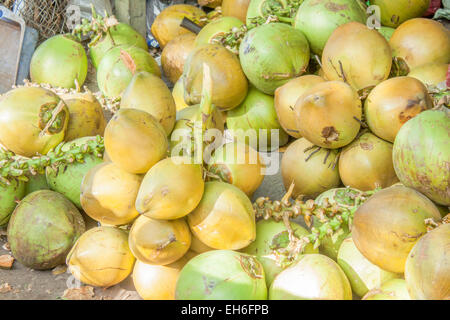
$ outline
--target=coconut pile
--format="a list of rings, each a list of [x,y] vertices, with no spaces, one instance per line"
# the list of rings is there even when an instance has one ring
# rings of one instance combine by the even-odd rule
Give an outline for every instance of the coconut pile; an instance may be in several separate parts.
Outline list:
[[[450,299],[450,147],[449,78],[450,32],[441,22],[423,16],[430,7],[430,0],[367,1],[343,0],[199,0],[199,6],[179,4],[169,6],[156,17],[150,30],[162,49],[159,64],[150,51],[146,40],[130,26],[93,11],[92,20],[84,20],[69,34],[57,35],[45,41],[35,50],[30,67],[30,80],[0,96],[0,225],[5,229],[12,256],[0,258],[10,269],[14,260],[31,269],[48,270],[65,264],[74,278],[84,285],[101,288],[112,287],[131,277],[138,295],[145,300],[300,300],[304,299],[371,300]],[[258,192],[265,177],[281,172],[284,187],[282,199],[272,199]],[[92,92],[84,87],[89,68],[93,68],[99,92]],[[89,219],[99,226],[86,227]]]

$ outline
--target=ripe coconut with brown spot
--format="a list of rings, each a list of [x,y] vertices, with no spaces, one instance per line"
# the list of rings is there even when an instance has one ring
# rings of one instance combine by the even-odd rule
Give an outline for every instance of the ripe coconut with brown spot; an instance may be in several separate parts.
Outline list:
[[[176,83],[178,79],[179,79],[183,72],[184,65],[191,51],[194,49],[195,45],[196,35],[192,33],[186,33],[176,37],[167,43],[163,50],[161,54],[161,65],[165,75],[172,83]]]
[[[178,260],[188,251],[191,244],[191,234],[188,225],[184,219],[172,220],[169,221],[152,219],[145,216],[140,216],[132,225],[129,235],[129,242],[130,248],[133,254],[138,260],[149,264],[160,265],[165,265],[170,264]]]
[[[145,173],[155,164],[166,156],[168,147],[168,141],[165,130],[158,121],[151,115],[145,111],[134,109],[120,109],[109,122],[105,130],[105,149],[112,161],[120,168],[130,173],[139,174]]]
[[[324,148],[335,149],[340,148],[350,143],[357,135],[361,127],[360,121],[362,114],[361,102],[356,91],[351,88],[348,84],[338,81],[329,81],[316,84],[306,91],[297,101],[295,106],[297,118],[297,127],[301,135],[313,143]]]
[[[316,146],[304,138],[300,138],[291,144],[284,153],[281,164],[281,171],[284,185],[287,191],[292,183],[295,185],[292,193],[293,199],[301,195],[313,198],[325,191],[329,189],[338,187],[341,184],[337,164],[337,151],[333,150],[329,150]]]
[[[328,40],[323,51],[322,58],[322,68],[327,79],[332,80],[339,80],[347,82],[351,87],[358,91],[375,86],[379,83],[388,78],[391,69],[392,61],[392,53],[388,42],[379,32],[374,29],[370,29],[363,24],[356,22],[349,22],[337,28],[332,34]]]
[[[163,127],[167,135],[170,134],[175,124],[176,118],[176,109],[175,102],[169,89],[162,79],[150,73],[144,71],[135,74],[127,88],[122,95],[120,109],[136,109],[144,111],[153,116]]]
[[[450,31],[440,23],[431,19],[419,18],[406,21],[398,27],[390,39],[389,43],[392,48],[392,52],[394,57],[403,59],[409,67],[411,69],[430,63],[441,63],[446,64],[450,63]]]
[[[391,186],[399,181],[397,177],[393,166],[392,153],[393,145],[379,138],[373,134],[368,132],[363,134],[342,150],[339,160],[339,174],[344,185],[364,191],[369,191],[378,188],[385,188]]]
[[[364,108],[365,118],[370,129],[374,133],[379,137],[390,142],[394,142],[396,136],[403,124],[421,112],[433,108],[433,103],[427,89],[423,83],[416,79],[411,77],[396,77],[384,81],[373,89],[365,101]]]
[[[314,75],[305,75],[291,80],[284,85],[276,89],[274,95],[274,104],[278,119],[280,124],[286,133],[295,138],[302,138],[297,128],[295,106],[299,97],[314,85],[325,81],[322,77]]]

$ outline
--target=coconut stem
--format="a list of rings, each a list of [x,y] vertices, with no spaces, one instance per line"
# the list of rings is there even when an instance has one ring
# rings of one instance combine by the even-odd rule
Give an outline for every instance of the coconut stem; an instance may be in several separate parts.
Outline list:
[[[81,145],[71,144],[67,150],[63,151],[62,148],[66,143],[62,143],[52,150],[46,155],[40,155],[32,158],[18,157],[13,152],[0,150],[0,185],[10,185],[10,180],[14,179],[22,181],[28,181],[28,175],[44,174],[46,167],[57,167],[64,164],[70,164],[76,162],[84,162],[85,157],[89,155],[93,155],[102,159],[104,151],[104,142],[102,136],[98,136],[94,139],[90,140]]]
[[[353,201],[353,205],[345,205],[336,203],[331,204],[327,198],[323,199],[321,204],[313,200],[302,201],[299,196],[294,202],[288,201],[294,185],[292,183],[287,194],[281,201],[272,201],[268,198],[261,197],[257,199],[253,205],[257,219],[273,219],[276,221],[284,221],[289,234],[290,242],[286,248],[277,249],[274,253],[276,255],[278,264],[285,266],[293,261],[297,255],[304,252],[305,246],[312,242],[316,248],[320,245],[320,241],[327,236],[335,237],[343,232],[343,226],[351,227],[354,213],[361,204],[377,191],[361,192],[349,195]],[[290,226],[290,219],[294,219],[300,216],[303,216],[305,223],[311,230],[311,234],[301,238],[297,237]],[[312,227],[312,221],[313,217],[321,223],[320,227]]]

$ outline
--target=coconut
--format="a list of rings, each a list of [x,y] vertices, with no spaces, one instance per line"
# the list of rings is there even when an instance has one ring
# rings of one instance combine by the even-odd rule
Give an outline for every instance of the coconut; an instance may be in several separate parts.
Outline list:
[[[175,84],[172,90],[172,95],[176,106],[176,110],[179,111],[185,108],[189,107],[189,105],[185,102],[184,97],[184,85],[183,80],[181,77]]]
[[[140,48],[147,51],[148,47],[146,40],[140,33],[133,29],[130,25],[123,23],[118,23],[115,25],[109,26],[107,32],[103,33],[101,37],[97,40],[95,40],[89,44],[89,54],[93,65],[96,69],[105,55],[109,50],[116,46],[120,46],[125,45]]]
[[[450,296],[450,258],[448,254],[448,249],[450,246],[450,224],[443,224],[425,235],[419,240],[409,254],[406,262],[405,273],[405,277],[408,289],[412,299],[429,300],[449,300]]]
[[[139,260],[145,263],[156,265],[165,265],[173,263],[182,257],[189,250],[191,243],[191,234],[188,225],[184,219],[173,220],[169,221],[152,219],[145,216],[140,216],[132,225],[129,235],[129,240],[130,248],[134,256]]]
[[[222,36],[228,32],[232,31],[233,29],[237,29],[244,25],[242,21],[235,17],[224,16],[207,24],[198,34],[195,40],[195,45],[200,46],[206,44],[213,44],[218,42],[218,37]]]
[[[329,81],[316,84],[304,92],[302,96],[298,99],[295,105],[297,125],[297,129],[301,135],[313,143],[323,148],[336,149],[349,144],[357,135],[361,126],[359,120],[362,116],[361,102],[356,92],[348,85],[339,81]]]
[[[272,219],[258,221],[256,225],[256,232],[257,236],[254,242],[242,250],[242,252],[255,256],[262,265],[264,269],[265,276],[267,287],[269,287],[276,276],[286,268],[285,266],[281,266],[277,261],[275,250],[286,248],[290,241],[287,229],[283,221],[278,222]],[[310,233],[298,224],[294,222],[290,222],[290,225],[296,237],[301,238],[308,235]],[[318,253],[318,249],[314,249],[313,244],[308,244],[303,252],[304,254],[314,253]],[[294,258],[294,261],[300,257],[300,254]]]
[[[419,80],[409,77],[396,77],[384,81],[373,89],[367,98],[364,104],[364,108],[365,118],[370,129],[374,133],[379,137],[393,143],[398,132],[403,124],[421,112],[433,108],[433,103],[426,87]]]
[[[167,43],[163,50],[161,54],[161,65],[165,75],[172,83],[176,83],[181,76],[182,75],[185,63],[190,53],[195,47],[196,35],[192,33],[186,33],[176,37]]]
[[[299,97],[314,85],[325,81],[322,77],[314,75],[305,75],[291,80],[284,85],[276,89],[274,95],[274,104],[278,120],[284,131],[294,138],[301,138],[297,125],[295,109],[295,105]]]
[[[111,287],[121,282],[127,278],[132,271],[135,259],[130,250],[128,244],[128,235],[126,231],[118,228],[102,226],[88,230],[78,240],[68,255],[66,261],[69,270],[75,278],[88,285],[99,287]]]
[[[42,190],[30,194],[21,201],[12,214],[8,227],[8,241],[10,245],[13,256],[20,262],[27,267],[41,270],[50,269],[64,263],[67,255],[76,241],[82,234],[85,230],[85,224],[83,218],[78,210],[69,200],[59,193],[47,190]]]
[[[136,109],[144,111],[153,116],[163,127],[167,135],[170,134],[174,126],[176,119],[176,109],[175,102],[169,89],[162,79],[150,73],[144,71],[135,74],[130,83],[122,95],[120,107],[122,109]]]
[[[408,76],[415,78],[419,80],[424,84],[428,86],[437,86],[441,83],[446,82],[447,75],[449,64],[437,63],[431,63],[429,64],[423,65],[415,68],[411,70]]]
[[[249,144],[252,148],[264,151],[271,150],[275,150],[281,146],[285,145],[288,141],[289,137],[283,129],[278,121],[274,105],[274,98],[260,91],[251,86],[248,95],[238,108],[232,110],[227,113],[227,127],[230,131],[230,134],[240,141]]]
[[[218,44],[207,44],[195,48],[191,53],[185,65],[183,76],[185,92],[185,100],[189,105],[200,104],[203,86],[203,65],[207,64],[211,70],[212,86],[212,103],[221,110],[229,110],[238,106],[244,99],[247,93],[248,87],[248,83],[237,57],[223,46]]]
[[[208,246],[215,249],[238,250],[247,246],[256,238],[255,216],[251,202],[244,192],[232,185],[222,182],[206,182],[205,189],[203,197],[196,209],[190,213],[187,217],[188,222],[192,232],[199,240]]]
[[[261,184],[264,178],[264,168],[265,168],[260,155],[256,150],[246,144],[236,142],[232,142],[223,145],[216,149],[213,154],[208,163],[208,171],[213,175],[218,176],[213,178],[214,180],[218,178],[223,181],[234,185],[243,191],[250,197],[251,197]]]
[[[339,174],[344,185],[364,191],[369,191],[378,188],[385,188],[391,186],[399,181],[394,170],[392,158],[392,144],[381,139],[370,133],[364,133],[343,149],[340,155],[339,162]]]
[[[442,205],[450,206],[450,197],[449,186],[450,174],[449,165],[450,151],[448,145],[448,133],[450,130],[450,115],[445,111],[430,110],[420,114],[406,123],[400,130],[395,141],[393,151],[393,162],[396,174],[402,183],[406,186],[411,187],[421,192],[434,201]]]
[[[363,24],[356,22],[349,22],[337,28],[331,35],[324,48],[322,56],[322,67],[327,79],[332,80],[340,80],[346,82],[357,91],[369,88],[374,86],[388,78],[392,64],[392,53],[389,44],[383,36],[376,30],[370,29]]]
[[[409,253],[415,244],[426,232],[425,219],[432,218],[438,221],[441,216],[439,211],[433,203],[423,195],[412,189],[400,185],[396,185],[377,192],[358,208],[354,215],[352,231],[352,238],[359,251],[371,262],[384,270],[396,273],[404,273],[405,263]]]
[[[17,201],[22,199],[26,194],[26,183],[23,181],[13,179],[7,184],[0,184],[0,191],[2,195],[0,199],[0,227],[8,224],[10,217],[17,205]]]
[[[382,25],[390,27],[397,27],[401,24],[407,20],[423,16],[430,4],[430,0],[400,0],[396,1],[384,0],[371,0],[370,4],[378,6],[381,14],[381,21]]]
[[[335,29],[339,26],[349,22],[354,21],[361,23],[365,23],[367,19],[366,9],[360,1],[348,0],[304,0],[300,6],[294,19],[293,24],[294,28],[299,29],[307,38],[313,52],[318,55],[321,55],[327,41]]]
[[[164,129],[158,121],[151,115],[145,111],[134,109],[120,109],[112,118],[109,122],[105,130],[105,148],[111,160],[120,168],[130,173],[141,174],[145,173],[155,164],[166,156],[168,145],[168,141]]]
[[[177,219],[185,216],[195,209],[202,198],[204,190],[203,172],[201,164],[194,164],[190,158],[184,157],[173,157],[162,160],[154,165],[145,176],[143,180],[136,199],[136,209],[142,214],[153,219],[161,219],[168,220]]]
[[[352,300],[352,293],[350,284],[344,273],[337,263],[325,256],[320,254],[306,254],[301,256],[295,264],[284,270],[275,278],[269,290],[269,300]]]
[[[367,293],[361,300],[412,300],[408,292],[406,282],[404,279],[393,279],[384,283],[378,288],[372,290]]]
[[[154,74],[159,77],[161,76],[161,72],[157,63],[148,51],[142,49],[137,47],[123,46],[118,46],[113,48],[106,53],[98,67],[97,74],[97,80],[100,91],[108,98],[115,99],[119,97],[127,87],[136,73],[142,71],[146,71]]]
[[[163,49],[166,46],[168,42],[180,35],[190,33],[190,31],[180,26],[182,21],[185,17],[202,26],[206,23],[206,14],[199,8],[192,5],[180,4],[175,4],[167,7],[157,16],[151,27],[151,32]]]
[[[86,53],[82,45],[67,35],[55,35],[44,42],[34,51],[30,65],[30,75],[32,82],[49,84],[55,87],[74,88],[78,85],[82,87],[87,75],[88,63]]]
[[[446,64],[450,63],[450,32],[440,23],[431,19],[419,18],[406,21],[396,29],[389,42],[392,49],[393,56],[404,60],[411,69],[430,63],[441,63]]]
[[[114,163],[106,162],[97,165],[88,171],[82,180],[81,187],[80,203],[85,213],[95,220],[108,225],[123,225],[131,223],[139,214],[134,205],[142,179],[141,176],[129,173],[119,168]]]
[[[0,100],[0,139],[3,145],[9,150],[19,155],[27,157],[31,157],[37,154],[46,154],[53,148],[63,141],[69,118],[69,111],[65,103],[55,94],[48,90],[36,87],[20,87],[7,92]]]
[[[54,191],[61,193],[74,203],[79,209],[82,209],[80,201],[81,188],[83,178],[91,168],[92,168],[103,162],[103,159],[93,154],[84,155],[82,162],[77,162],[56,166],[48,166],[46,169],[46,178],[49,188]],[[97,137],[84,137],[64,144],[61,149],[63,151],[67,151],[73,146],[80,146],[90,140],[95,140]]]
[[[290,79],[295,78],[305,73],[310,57],[310,50],[308,42],[302,32],[288,25],[281,23],[271,23],[262,25],[250,30],[243,39],[239,51],[240,61],[245,74],[253,85],[259,90],[267,94],[273,95],[276,89],[289,81]],[[266,50],[269,46],[272,50]]]
[[[373,264],[360,253],[356,247],[351,237],[344,240],[339,250],[337,261],[349,280],[353,291],[358,296],[362,297],[369,291],[378,287],[389,280],[400,277],[400,275],[385,271]]]
[[[222,0],[222,7],[221,5],[223,17],[224,16],[229,16],[238,18],[240,20],[245,23],[246,21],[247,11],[251,0]]]
[[[301,195],[309,197],[315,197],[326,190],[340,186],[340,181],[338,169],[336,163],[337,152],[333,150],[321,149],[314,145],[304,138],[301,138],[290,144],[284,153],[281,164],[281,172],[285,188],[287,191],[292,183],[295,184],[292,195],[295,198]]]
[[[67,106],[69,111],[69,120],[67,129],[64,141],[72,141],[79,138],[99,135],[103,136],[106,125],[106,120],[103,111],[102,106],[91,92],[88,91],[83,93],[68,93],[59,96],[63,99]]]
[[[265,300],[267,297],[267,291],[263,267],[255,258],[249,255],[227,250],[214,250],[198,255],[188,262],[181,271],[176,286],[176,292],[175,296],[177,300]]]

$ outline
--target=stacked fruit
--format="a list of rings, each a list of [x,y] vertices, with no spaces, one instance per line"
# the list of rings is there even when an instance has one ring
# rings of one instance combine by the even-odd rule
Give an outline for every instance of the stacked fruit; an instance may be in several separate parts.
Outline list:
[[[102,17],[93,12],[92,22],[86,20],[70,34],[49,39],[36,50],[30,71],[32,83],[12,90],[0,98],[0,140],[6,150],[1,153],[0,169],[1,177],[0,225],[8,225],[8,237],[13,255],[26,266],[46,270],[66,261],[72,275],[86,284],[102,287],[114,286],[132,275],[136,289],[143,299],[350,299],[354,295],[368,299],[446,299],[450,297],[449,229],[447,212],[450,204],[449,131],[447,72],[450,59],[450,34],[440,23],[420,17],[428,6],[428,1],[417,0],[413,6],[400,1],[369,1],[381,9],[381,29],[368,28],[365,3],[352,0],[259,0],[243,1],[223,0],[223,11],[217,10],[220,1],[201,1],[216,10],[209,14],[191,5],[172,5],[159,14],[151,30],[163,49],[161,59],[163,72],[175,86],[172,92],[161,78],[162,72],[139,33],[110,16]],[[274,152],[287,143],[280,169],[287,193],[279,202],[259,197],[252,205],[251,198],[264,179],[265,163],[262,152]],[[79,90],[86,78],[88,59],[80,40],[88,35],[90,61],[97,70],[97,82],[103,98],[119,106],[107,124],[102,112],[102,103],[91,92]],[[186,17],[202,30],[196,35],[180,25]],[[85,218],[97,220],[99,226],[85,232]],[[292,220],[303,217],[305,227]]]

